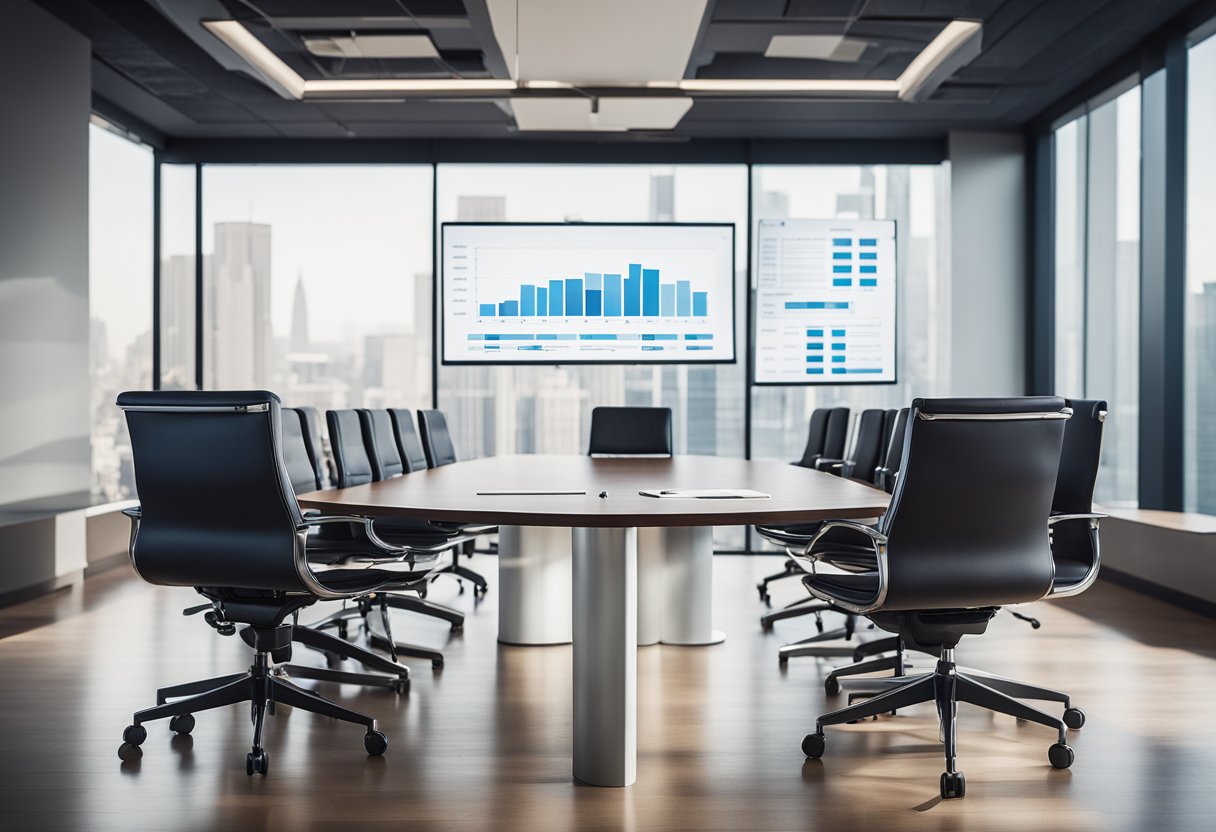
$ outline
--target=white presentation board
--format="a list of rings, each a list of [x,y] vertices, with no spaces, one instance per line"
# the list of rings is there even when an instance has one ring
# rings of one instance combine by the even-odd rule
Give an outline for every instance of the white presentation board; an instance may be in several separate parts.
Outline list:
[[[442,275],[440,283],[443,364],[730,362],[735,361],[734,302],[734,226],[730,224],[603,224],[445,223],[442,227]]]
[[[887,383],[896,382],[896,232],[893,220],[788,220],[760,220],[758,228],[753,380],[757,384],[820,384]]]

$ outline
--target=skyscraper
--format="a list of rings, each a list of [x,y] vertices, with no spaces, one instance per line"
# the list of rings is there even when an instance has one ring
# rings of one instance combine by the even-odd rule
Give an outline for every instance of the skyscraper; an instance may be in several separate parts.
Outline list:
[[[290,339],[290,351],[294,353],[307,352],[310,348],[309,326],[307,301],[301,272],[298,278],[293,297],[292,324]]]
[[[195,255],[174,255],[162,260],[161,272],[160,299],[162,388],[167,389],[194,389],[195,311]]]
[[[210,307],[208,387],[220,389],[256,389],[270,386],[272,333],[271,318],[271,225],[251,222],[221,222],[214,226],[214,247],[210,265],[211,303]]]

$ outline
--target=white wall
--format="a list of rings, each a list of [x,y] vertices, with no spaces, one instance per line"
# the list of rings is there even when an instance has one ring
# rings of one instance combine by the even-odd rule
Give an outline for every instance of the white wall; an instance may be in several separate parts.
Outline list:
[[[1021,395],[1025,393],[1026,264],[1025,239],[1025,147],[1021,133],[953,132],[949,134],[948,151],[951,173],[951,278],[950,318],[951,392],[954,396]]]
[[[89,489],[88,140],[91,89],[89,41],[28,0],[5,0],[3,15],[9,36],[0,52],[0,98],[4,103],[3,125],[0,129],[0,504]]]

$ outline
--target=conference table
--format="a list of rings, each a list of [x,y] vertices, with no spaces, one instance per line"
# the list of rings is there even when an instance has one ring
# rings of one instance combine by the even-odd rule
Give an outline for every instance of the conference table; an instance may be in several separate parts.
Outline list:
[[[679,621],[682,611],[693,610],[702,620],[709,612],[711,531],[715,525],[788,524],[828,519],[874,518],[886,509],[888,494],[857,482],[783,463],[691,455],[662,458],[597,458],[569,455],[511,455],[460,462],[376,483],[301,495],[300,505],[330,513],[407,517],[499,525],[501,540],[528,541],[528,530],[547,529],[550,536],[569,537],[570,579],[564,586],[553,581],[563,559],[560,547],[548,546],[551,554],[538,569],[522,569],[514,589],[499,599],[501,615],[517,620],[531,608],[570,604],[573,648],[573,776],[586,784],[625,787],[636,780],[636,654],[638,642],[639,592],[664,585],[665,617]],[[687,489],[753,490],[768,495],[762,498],[656,498],[638,493],[644,490],[678,491]],[[670,552],[646,552],[639,567],[638,530],[668,529],[675,537],[643,548],[673,544]],[[506,558],[526,562],[528,551],[508,552]],[[699,537],[679,538],[680,531],[699,530]],[[511,571],[500,568],[500,582]]]

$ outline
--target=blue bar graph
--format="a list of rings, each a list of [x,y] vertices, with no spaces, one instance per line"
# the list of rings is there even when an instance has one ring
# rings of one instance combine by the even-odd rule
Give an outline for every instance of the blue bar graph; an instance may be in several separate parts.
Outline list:
[[[568,317],[579,316],[583,316],[583,280],[579,279],[567,279],[565,282],[565,315]]]
[[[806,358],[807,363],[823,363],[823,355],[808,355]]]
[[[840,251],[838,252],[833,252],[833,260],[853,260],[851,251]]]
[[[831,346],[832,350],[837,351],[845,350],[846,346],[844,343],[833,343]]]
[[[863,278],[859,280],[860,287],[877,287],[877,280],[873,278]]]
[[[655,269],[642,269],[642,316],[658,316],[660,312],[660,288],[659,271]]]
[[[846,333],[845,329],[832,329],[831,332],[832,337],[844,337]]]
[[[853,285],[853,282],[851,278],[833,278],[833,287],[849,287]]]
[[[835,355],[831,357],[833,363],[845,363],[848,358],[844,355]]]
[[[809,337],[823,337],[824,329],[808,329],[805,334]]]
[[[877,238],[860,238],[858,241],[859,246],[868,247],[877,247]]]
[[[876,265],[862,265],[859,267],[859,271],[864,274],[867,273],[871,274],[876,273],[877,269]]]
[[[851,265],[834,265],[832,271],[837,274],[847,274],[852,273],[853,270]]]
[[[604,281],[603,298],[604,304],[603,315],[611,317],[617,317],[622,315],[622,290],[620,274],[606,274],[602,277]]]
[[[824,373],[824,369],[821,367],[809,367],[806,369],[806,373],[812,375],[821,375]]]
[[[833,238],[832,242],[834,246],[852,246],[852,239],[847,237],[842,238]]]
[[[859,253],[858,257],[862,260],[877,260],[877,252],[872,252],[864,251]]]
[[[643,268],[641,263],[628,264],[628,274],[584,272],[582,276],[537,283],[520,283],[514,297],[495,303],[477,303],[480,316],[555,317],[673,317],[708,316],[709,292],[692,292],[693,280],[662,281],[659,269]]]

